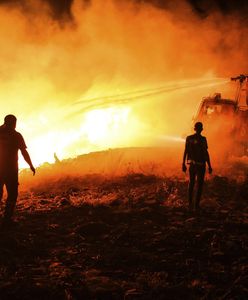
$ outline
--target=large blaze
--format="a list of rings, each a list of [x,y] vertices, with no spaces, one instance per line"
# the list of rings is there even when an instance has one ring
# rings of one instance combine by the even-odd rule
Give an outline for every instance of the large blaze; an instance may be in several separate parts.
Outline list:
[[[248,265],[248,85],[248,1],[240,0],[11,0],[0,0],[0,241],[0,300],[19,299],[31,300],[48,299],[54,300],[169,299],[247,299]],[[14,131],[17,116],[17,129],[25,139],[27,150],[21,135]],[[19,150],[19,174],[17,162],[17,149]]]
[[[25,8],[10,5],[0,6],[0,37],[1,49],[0,81],[1,119],[8,113],[14,113],[18,119],[17,127],[25,136],[30,153],[36,165],[54,161],[54,152],[61,159],[103,149],[134,146],[153,146],[162,145],[166,139],[180,140],[191,127],[191,120],[202,96],[210,94],[218,89],[232,96],[232,88],[227,84],[229,75],[242,73],[247,67],[246,53],[248,41],[242,38],[247,29],[240,30],[242,24],[232,16],[226,17],[225,22],[221,22],[221,15],[216,14],[203,20],[192,11],[184,2],[175,10],[163,10],[148,4],[126,1],[94,1],[87,5],[78,0],[72,3],[72,17],[54,21],[48,6],[41,2],[27,1]],[[26,165],[21,161],[21,167]]]
[[[110,145],[116,140],[121,139],[120,132],[123,126],[128,127],[128,116],[129,112],[128,108],[120,109],[109,108],[107,109],[98,109],[92,110],[86,114],[85,119],[81,128],[82,132],[84,132],[90,142],[96,144],[103,144]],[[128,131],[128,128],[124,129]]]

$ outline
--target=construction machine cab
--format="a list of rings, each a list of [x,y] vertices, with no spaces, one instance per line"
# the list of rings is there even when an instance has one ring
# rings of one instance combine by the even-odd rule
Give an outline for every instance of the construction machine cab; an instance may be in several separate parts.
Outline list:
[[[196,119],[198,120],[199,119],[203,122],[209,122],[222,116],[223,115],[230,115],[230,116],[234,115],[234,114],[236,110],[236,104],[233,100],[221,98],[221,93],[217,93],[212,96],[206,97],[204,97],[200,105]]]
[[[238,85],[235,97],[234,99],[228,99],[222,98],[220,93],[216,93],[212,96],[204,97],[201,102],[197,113],[193,121],[196,122],[201,121],[204,125],[204,131],[210,140],[219,142],[221,136],[221,142],[225,147],[227,153],[231,148],[234,149],[239,156],[248,155],[248,75],[239,75],[239,76],[231,78],[232,81],[236,81]]]

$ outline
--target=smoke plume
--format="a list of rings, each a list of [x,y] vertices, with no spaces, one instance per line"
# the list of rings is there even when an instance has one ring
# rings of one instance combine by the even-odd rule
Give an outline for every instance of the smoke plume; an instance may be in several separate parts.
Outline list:
[[[73,156],[91,151],[112,147],[139,146],[151,146],[163,144],[163,139],[168,136],[182,136],[190,130],[191,120],[202,97],[221,90],[230,98],[234,93],[234,86],[227,83],[230,76],[247,72],[248,66],[247,56],[248,44],[246,37],[248,31],[243,22],[243,17],[236,12],[225,14],[218,9],[202,15],[197,8],[186,1],[176,1],[177,5],[163,6],[159,0],[155,6],[152,2],[130,1],[84,1],[74,0],[63,6],[56,5],[51,1],[20,1],[6,1],[0,8],[0,55],[1,59],[0,72],[1,119],[8,113],[14,113],[18,119],[18,129],[23,133],[35,162],[39,163],[52,160],[54,151],[61,158]]]

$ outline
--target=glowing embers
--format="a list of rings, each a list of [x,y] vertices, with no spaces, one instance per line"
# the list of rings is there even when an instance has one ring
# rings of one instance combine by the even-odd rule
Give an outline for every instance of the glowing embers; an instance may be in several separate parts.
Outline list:
[[[128,119],[130,108],[117,107],[117,108],[96,109],[86,113],[85,116],[84,121],[81,127],[81,132],[85,134],[89,141],[94,144],[103,144],[108,145],[115,144],[115,141],[120,139],[120,136],[123,130],[128,124]]]

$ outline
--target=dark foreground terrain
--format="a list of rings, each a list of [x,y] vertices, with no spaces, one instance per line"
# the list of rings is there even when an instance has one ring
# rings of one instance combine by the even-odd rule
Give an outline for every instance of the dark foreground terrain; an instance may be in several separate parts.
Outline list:
[[[201,213],[196,214],[188,212],[185,197],[188,183],[179,180],[134,174],[126,177],[108,180],[95,176],[80,178],[64,178],[59,181],[47,183],[29,192],[21,192],[16,214],[17,226],[0,232],[0,299],[128,299],[248,299],[248,262],[247,258],[248,242],[247,232],[248,226],[248,180],[240,183],[221,177],[215,177],[206,184]]]

